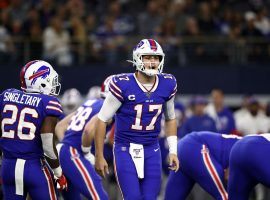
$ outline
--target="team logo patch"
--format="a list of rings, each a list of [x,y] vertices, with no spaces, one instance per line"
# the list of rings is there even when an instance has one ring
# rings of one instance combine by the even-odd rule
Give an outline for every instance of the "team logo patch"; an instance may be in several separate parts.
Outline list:
[[[29,80],[32,80],[31,85],[35,83],[37,79],[38,78],[40,77],[44,79],[48,76],[49,76],[50,72],[50,68],[46,66],[42,66],[35,72],[34,73],[34,74],[29,77]]]
[[[133,153],[135,153],[134,159],[135,158],[143,158],[139,155],[142,149],[133,149]]]

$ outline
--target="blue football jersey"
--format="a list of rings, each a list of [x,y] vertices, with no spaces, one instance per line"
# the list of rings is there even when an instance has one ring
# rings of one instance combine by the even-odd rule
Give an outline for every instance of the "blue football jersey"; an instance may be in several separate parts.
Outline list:
[[[115,120],[115,142],[124,143],[128,143],[149,144],[157,142],[161,127],[161,118],[164,111],[164,104],[176,94],[177,90],[177,83],[175,77],[170,74],[162,74],[156,75],[155,83],[149,92],[137,79],[134,73],[130,73],[128,74],[115,75],[110,84],[110,91],[122,104],[116,113]]]
[[[100,110],[103,104],[104,100],[102,99],[92,99],[94,100],[89,100],[87,101],[81,106],[77,109],[76,113],[72,118],[70,122],[64,137],[62,141],[62,143],[68,144],[69,145],[77,149],[77,150],[81,150],[81,139],[85,125],[89,122],[91,118],[97,114]]]
[[[189,137],[197,140],[206,145],[210,152],[216,159],[219,163],[221,163],[224,169],[228,167],[229,161],[229,157],[232,146],[238,141],[241,137],[235,135],[219,134],[214,132],[203,131],[199,132],[191,132],[193,133],[186,135],[187,139]]]
[[[43,123],[44,119],[48,116],[56,117],[59,118],[62,114],[62,108],[57,98],[52,96],[36,93],[26,93],[20,90],[14,89],[6,89],[0,96],[0,103],[1,125],[2,136],[0,140],[0,146],[3,152],[5,158],[12,158],[33,159],[40,158],[44,155],[40,133]]]

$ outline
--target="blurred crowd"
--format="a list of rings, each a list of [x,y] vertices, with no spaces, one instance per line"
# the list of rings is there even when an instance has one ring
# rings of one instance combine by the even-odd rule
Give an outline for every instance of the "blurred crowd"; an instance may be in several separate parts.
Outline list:
[[[156,38],[165,50],[167,64],[182,66],[195,63],[219,63],[244,64],[248,62],[269,62],[270,46],[269,48],[270,23],[268,10],[270,5],[270,1],[264,0],[229,0],[225,1],[217,0],[95,0],[89,1],[85,0],[1,0],[0,5],[0,63],[21,61],[41,58],[61,66],[71,66],[76,63],[99,63],[112,64],[121,63],[130,56],[130,50],[137,41],[143,37],[150,38]]]

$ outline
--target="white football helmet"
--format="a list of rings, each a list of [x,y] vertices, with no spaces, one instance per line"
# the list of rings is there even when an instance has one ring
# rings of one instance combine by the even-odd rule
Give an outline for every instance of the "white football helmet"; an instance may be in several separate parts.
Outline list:
[[[61,101],[61,103],[63,106],[64,113],[68,115],[69,114],[76,110],[79,107],[83,100],[83,98],[80,92],[75,88],[71,88],[66,90],[65,91],[62,96]]]
[[[144,39],[140,41],[133,50],[133,61],[128,61],[131,62],[132,62],[135,67],[136,65],[136,69],[144,73],[149,76],[152,76],[157,74],[162,73],[163,69],[164,61],[165,54],[164,54],[162,49],[158,42],[152,39]],[[142,60],[142,56],[145,55],[158,55],[160,58],[160,62],[157,70],[155,69],[149,69],[145,67],[143,62]]]
[[[100,98],[101,87],[96,85],[94,86],[92,86],[89,90],[86,96],[87,99],[93,99]]]
[[[21,70],[20,75],[21,89],[25,91],[25,92],[36,93],[40,93],[48,95],[55,95],[55,96],[59,95],[61,87],[61,85],[58,80],[58,75],[57,73],[49,63],[41,60],[35,60],[27,63]]]
[[[109,92],[109,86],[111,81],[114,76],[115,75],[111,75],[109,76],[103,81],[100,92],[100,97],[102,98],[106,98],[106,97]]]

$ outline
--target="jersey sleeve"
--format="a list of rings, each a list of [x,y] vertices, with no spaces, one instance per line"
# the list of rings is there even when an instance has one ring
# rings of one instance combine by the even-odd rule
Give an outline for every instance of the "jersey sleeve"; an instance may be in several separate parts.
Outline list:
[[[52,96],[47,96],[49,97],[44,98],[44,107],[45,115],[47,116],[51,116],[55,117],[60,118],[63,116],[63,112],[62,107],[58,99]]]
[[[177,82],[176,78],[172,75],[171,74],[172,78],[170,85],[171,87],[170,86],[171,91],[169,96],[169,100],[176,95],[177,91]]]
[[[120,75],[116,75],[118,76],[114,76],[111,82],[110,81],[109,89],[113,96],[117,98],[121,103],[124,101],[124,91],[123,84],[121,83],[123,80],[122,81]]]
[[[161,85],[164,85],[163,88],[167,98],[166,99],[167,102],[169,100],[176,95],[177,91],[177,81],[175,77],[171,74],[167,74],[163,73],[161,76],[162,80],[163,78],[163,84]]]

